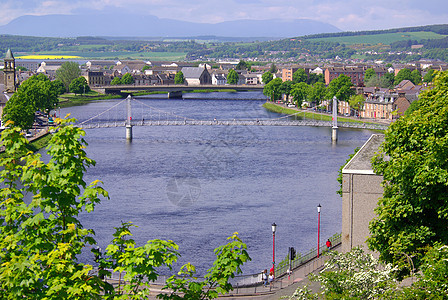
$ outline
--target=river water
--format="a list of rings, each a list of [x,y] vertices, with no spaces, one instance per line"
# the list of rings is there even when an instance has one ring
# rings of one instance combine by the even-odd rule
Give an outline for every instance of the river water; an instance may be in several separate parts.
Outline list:
[[[126,141],[124,127],[96,129],[86,129],[87,154],[98,163],[87,171],[86,181],[102,180],[111,198],[97,206],[94,213],[81,215],[85,227],[94,229],[99,246],[104,249],[111,239],[115,227],[128,220],[139,227],[133,230],[135,240],[140,245],[151,239],[170,239],[177,243],[182,257],[179,263],[192,262],[203,275],[214,260],[213,249],[225,243],[227,237],[236,231],[247,245],[252,260],[243,267],[244,274],[255,273],[272,265],[272,242],[271,223],[277,223],[276,244],[276,263],[280,262],[287,254],[288,247],[293,246],[301,254],[317,245],[317,205],[321,203],[321,242],[341,230],[341,197],[335,193],[339,188],[337,180],[338,170],[355,148],[362,145],[373,132],[366,130],[340,129],[338,142],[335,146],[330,141],[332,129],[315,127],[245,126],[141,126],[133,128],[134,137],[131,143]],[[278,118],[280,115],[266,111],[262,106],[265,100],[260,92],[224,93],[189,94],[182,100],[170,100],[154,97],[138,98],[145,105],[133,110],[134,120],[149,106],[178,115],[197,119],[218,120]],[[120,101],[108,100],[60,110],[62,115],[70,112],[72,117],[86,119]]]

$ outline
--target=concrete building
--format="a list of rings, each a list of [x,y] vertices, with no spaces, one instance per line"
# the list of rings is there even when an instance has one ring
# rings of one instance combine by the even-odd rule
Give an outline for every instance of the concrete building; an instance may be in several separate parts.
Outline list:
[[[345,66],[341,67],[330,67],[326,69],[324,73],[325,77],[325,82],[327,86],[333,79],[338,77],[343,74],[349,77],[354,86],[364,86],[364,75],[366,70],[370,68],[366,66],[358,67],[360,66]],[[381,77],[388,72],[386,68],[380,67],[374,67],[375,73],[376,71],[377,76]]]
[[[369,235],[369,222],[377,215],[373,212],[377,205],[378,199],[383,196],[383,189],[381,185],[383,177],[374,173],[372,169],[371,160],[384,140],[384,135],[374,134],[370,138],[347,164],[343,169],[342,196],[342,252],[348,252],[354,247],[364,245],[364,249],[367,249],[366,244],[366,240]]]

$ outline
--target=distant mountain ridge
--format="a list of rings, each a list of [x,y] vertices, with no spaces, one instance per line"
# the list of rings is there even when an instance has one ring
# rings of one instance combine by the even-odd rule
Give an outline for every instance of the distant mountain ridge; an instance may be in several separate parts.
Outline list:
[[[270,37],[283,38],[342,31],[331,24],[318,21],[304,19],[288,20],[273,19],[269,20],[240,20],[211,24],[187,22],[169,19],[163,19],[150,15],[144,16],[140,15],[120,14],[89,14],[87,15],[54,15],[34,16],[28,15],[19,17],[0,27],[0,34],[52,37],[102,36],[110,36],[121,37],[125,36],[146,37],[168,37],[172,36],[179,37],[204,36],[210,35],[232,37]]]

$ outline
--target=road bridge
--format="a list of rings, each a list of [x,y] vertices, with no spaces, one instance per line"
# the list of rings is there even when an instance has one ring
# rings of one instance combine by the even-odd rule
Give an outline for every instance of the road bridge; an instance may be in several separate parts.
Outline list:
[[[218,90],[241,91],[263,91],[264,85],[173,85],[134,85],[113,85],[92,87],[92,89],[98,92],[108,94],[121,94],[137,92],[141,91],[158,92],[162,91],[168,93],[168,98],[182,98],[182,92],[185,92],[199,90],[211,90],[209,91]]]

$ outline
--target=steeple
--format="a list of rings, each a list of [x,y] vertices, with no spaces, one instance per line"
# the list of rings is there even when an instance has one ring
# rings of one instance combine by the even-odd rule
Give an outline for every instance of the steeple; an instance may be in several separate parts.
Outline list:
[[[3,71],[4,75],[4,79],[5,91],[11,93],[15,92],[16,90],[16,79],[15,60],[11,50],[9,48],[4,59],[4,67]]]
[[[14,57],[11,50],[9,49],[8,48],[5,58],[7,60],[14,60]]]

